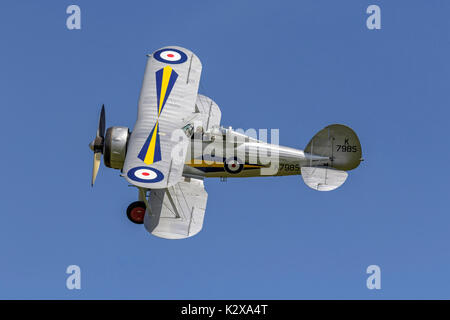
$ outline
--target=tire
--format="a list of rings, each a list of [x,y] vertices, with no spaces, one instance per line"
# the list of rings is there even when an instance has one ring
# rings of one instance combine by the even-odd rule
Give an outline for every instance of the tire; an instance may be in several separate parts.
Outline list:
[[[144,202],[142,201],[137,201],[130,204],[127,209],[127,216],[130,221],[136,224],[143,224],[144,222],[144,218],[146,210],[146,206]]]

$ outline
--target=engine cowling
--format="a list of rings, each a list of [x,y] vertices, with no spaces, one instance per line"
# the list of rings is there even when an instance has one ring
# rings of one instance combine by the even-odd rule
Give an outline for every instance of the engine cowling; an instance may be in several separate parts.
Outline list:
[[[130,132],[127,127],[115,126],[107,129],[104,142],[104,163],[106,167],[117,169],[122,169],[123,167],[126,155],[127,149],[128,140],[130,136]]]

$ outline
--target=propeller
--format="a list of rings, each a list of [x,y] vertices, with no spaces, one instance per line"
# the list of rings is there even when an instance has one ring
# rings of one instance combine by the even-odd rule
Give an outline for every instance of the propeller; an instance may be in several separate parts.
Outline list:
[[[89,145],[90,149],[94,152],[94,158],[92,175],[91,186],[94,185],[99,168],[102,154],[103,154],[104,146],[105,124],[105,110],[104,105],[102,105],[96,137],[94,139]]]

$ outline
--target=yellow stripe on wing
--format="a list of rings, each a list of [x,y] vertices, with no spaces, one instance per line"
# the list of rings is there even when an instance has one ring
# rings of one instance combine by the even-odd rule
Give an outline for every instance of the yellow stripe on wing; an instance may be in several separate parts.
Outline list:
[[[170,66],[166,66],[163,70],[163,75],[162,79],[161,88],[160,98],[158,112],[158,116],[160,115],[163,104],[167,90],[167,89],[172,71],[172,69]]]
[[[149,165],[153,163],[154,159],[156,142],[157,138],[158,126],[158,120],[153,131],[153,135],[152,135],[148,149],[145,157],[144,162],[145,163]]]

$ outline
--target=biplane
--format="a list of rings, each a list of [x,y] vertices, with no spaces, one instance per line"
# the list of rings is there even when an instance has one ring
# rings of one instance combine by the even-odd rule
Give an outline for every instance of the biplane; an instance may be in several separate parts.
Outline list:
[[[359,166],[362,156],[360,141],[352,129],[342,124],[332,124],[319,131],[309,142],[304,151],[267,142],[242,132],[221,126],[221,109],[211,98],[198,94],[202,65],[199,59],[193,52],[181,47],[172,46],[160,49],[148,56],[138,107],[137,121],[131,133],[127,127],[114,126],[105,130],[105,109],[102,105],[96,137],[89,145],[94,154],[94,160],[91,184],[93,186],[98,172],[102,155],[107,167],[119,170],[128,183],[138,189],[138,200],[128,205],[127,216],[133,223],[142,224],[153,235],[168,239],[183,239],[195,235],[202,229],[208,196],[204,186],[204,179],[210,177],[223,178],[301,175],[307,186],[317,191],[328,191],[336,189],[346,181],[349,171]]]

